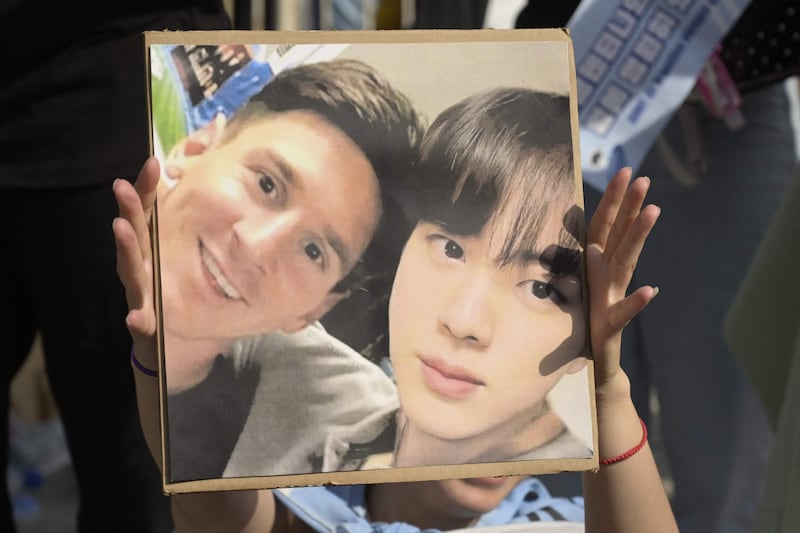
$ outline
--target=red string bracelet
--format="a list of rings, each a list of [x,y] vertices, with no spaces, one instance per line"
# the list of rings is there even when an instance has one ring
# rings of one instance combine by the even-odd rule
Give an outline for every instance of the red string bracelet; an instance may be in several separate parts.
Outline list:
[[[620,455],[598,461],[600,465],[608,465],[622,461],[634,455],[642,449],[647,441],[648,434],[646,425],[643,419],[640,418],[640,422],[642,427],[643,433],[641,441],[637,445]]]
[[[146,367],[136,358],[135,353],[133,347],[131,347],[130,356],[131,360],[133,364],[139,371],[148,376],[153,377],[158,377],[158,371],[150,369]]]

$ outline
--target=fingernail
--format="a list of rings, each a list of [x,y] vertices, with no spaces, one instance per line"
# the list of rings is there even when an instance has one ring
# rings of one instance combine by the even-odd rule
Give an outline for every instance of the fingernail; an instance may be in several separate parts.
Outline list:
[[[658,286],[654,286],[656,287],[653,287],[653,292],[652,297],[654,298],[659,294],[660,290]]]

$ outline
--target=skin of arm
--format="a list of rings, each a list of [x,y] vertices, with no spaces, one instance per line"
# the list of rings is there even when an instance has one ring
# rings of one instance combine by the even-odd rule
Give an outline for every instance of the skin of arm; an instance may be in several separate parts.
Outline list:
[[[648,178],[640,177],[631,182],[631,168],[623,168],[612,178],[587,229],[587,265],[590,289],[591,341],[595,364],[595,388],[598,423],[599,452],[601,459],[618,456],[635,446],[642,439],[642,427],[630,395],[630,382],[620,366],[621,337],[623,328],[657,296],[658,290],[650,286],[640,287],[626,297],[626,292],[645,241],[661,212],[656,205],[643,205],[650,182]],[[638,453],[620,462],[601,466],[597,472],[585,472],[583,478],[587,533],[610,532],[619,533],[645,531],[657,533],[678,531],[676,523],[649,445],[645,445]]]

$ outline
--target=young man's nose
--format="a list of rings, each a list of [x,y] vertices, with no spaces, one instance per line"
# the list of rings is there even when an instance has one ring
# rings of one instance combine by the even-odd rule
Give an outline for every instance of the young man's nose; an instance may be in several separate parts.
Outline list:
[[[448,297],[439,311],[438,319],[440,327],[455,338],[466,341],[478,347],[488,346],[491,342],[493,331],[493,324],[491,311],[493,291],[489,280],[478,276],[469,276],[453,284]]]
[[[234,225],[234,231],[239,241],[253,258],[264,261],[281,259],[280,254],[290,254],[298,241],[301,221],[299,214],[293,211],[285,211],[277,213],[271,213],[266,216],[243,218]]]

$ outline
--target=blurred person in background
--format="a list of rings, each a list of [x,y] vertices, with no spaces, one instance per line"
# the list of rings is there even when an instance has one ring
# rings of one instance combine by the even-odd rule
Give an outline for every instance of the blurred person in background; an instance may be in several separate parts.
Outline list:
[[[657,394],[666,471],[674,484],[671,501],[682,533],[751,532],[771,438],[766,416],[725,342],[722,332],[724,317],[745,274],[748,265],[772,217],[795,174],[797,155],[785,78],[800,73],[796,35],[800,35],[800,2],[753,0],[721,42],[721,56],[741,94],[743,126],[734,129],[704,105],[696,90],[690,93],[635,172],[654,177],[650,195],[665,210],[637,266],[637,276],[656,280],[664,295],[656,310],[633,320],[624,339],[622,365],[632,378],[634,402],[647,419],[652,419],[650,392]],[[517,17],[517,28],[566,26],[579,1],[553,2],[529,0]],[[586,214],[590,214],[601,192],[586,186]]]

